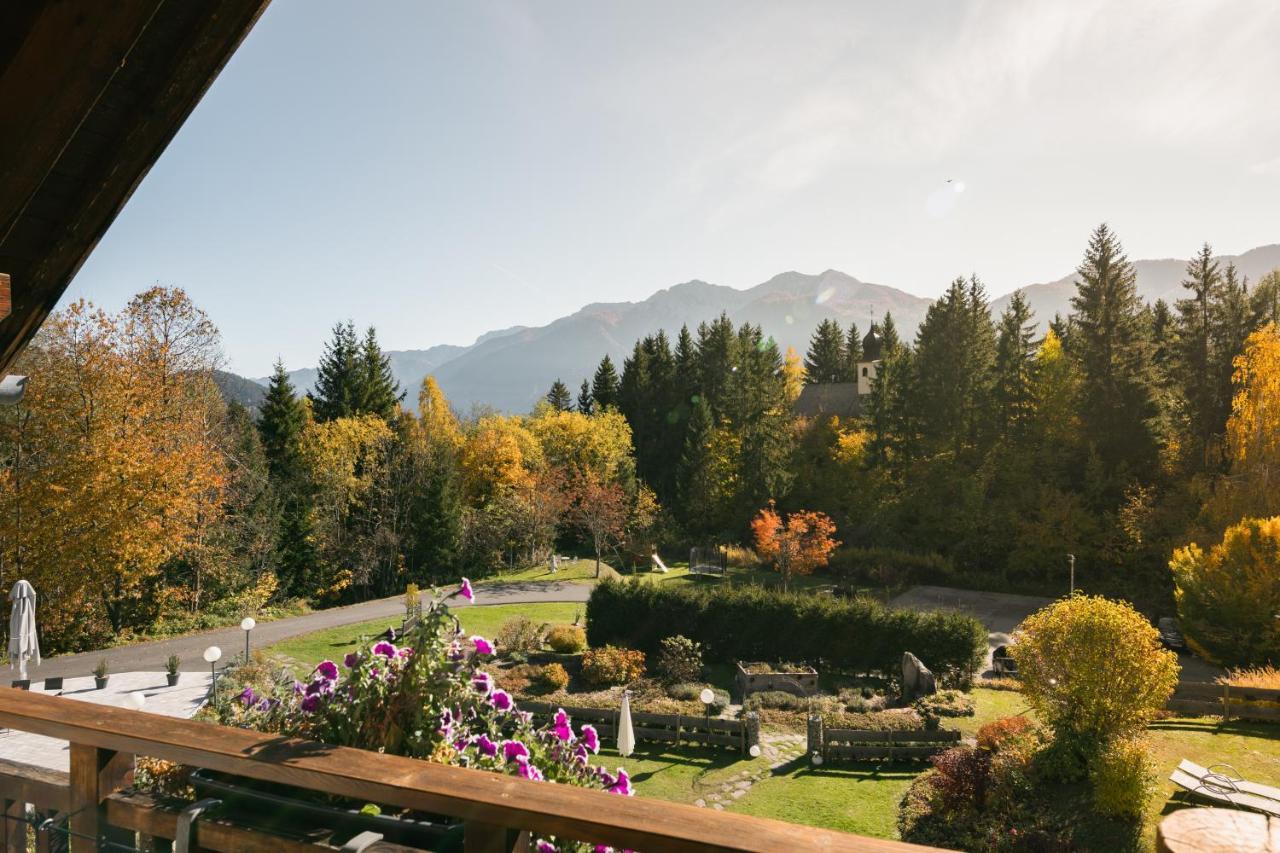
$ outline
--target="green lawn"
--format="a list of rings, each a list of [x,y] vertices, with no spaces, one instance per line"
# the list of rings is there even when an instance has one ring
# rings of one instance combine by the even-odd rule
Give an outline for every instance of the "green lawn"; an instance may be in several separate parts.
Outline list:
[[[895,838],[898,804],[906,789],[923,767],[919,764],[852,762],[815,768],[803,761],[780,768],[770,777],[755,784],[744,797],[727,808],[731,811],[850,832],[880,838]]]
[[[560,563],[560,568],[554,572],[544,563],[520,570],[499,573],[476,582],[477,586],[501,583],[514,583],[568,581],[594,583],[597,579],[594,559],[574,559]],[[605,562],[601,562],[600,578],[618,577],[618,573]]]
[[[715,791],[732,777],[744,771],[758,771],[767,759],[745,759],[737,750],[688,746],[677,749],[670,745],[640,743],[630,757],[624,759],[617,755],[616,749],[603,747],[592,763],[610,770],[620,766],[625,768],[640,795],[669,801],[690,803]]]
[[[665,573],[652,570],[639,572],[628,576],[639,582],[680,585],[714,585],[727,582],[735,584],[754,584],[771,587],[780,586],[780,578],[776,572],[766,568],[729,567],[725,576],[691,574],[687,562],[668,563],[669,572]],[[794,590],[813,590],[833,587],[832,579],[826,575],[796,577],[791,584]]]
[[[266,654],[291,658],[301,665],[311,667],[325,659],[338,660],[363,642],[383,632],[391,625],[399,628],[399,620],[381,619],[313,632],[288,639],[266,648]],[[492,638],[505,621],[516,616],[524,616],[538,623],[572,623],[576,617],[585,612],[585,604],[548,602],[539,603],[464,607],[452,610],[468,634],[478,634]]]

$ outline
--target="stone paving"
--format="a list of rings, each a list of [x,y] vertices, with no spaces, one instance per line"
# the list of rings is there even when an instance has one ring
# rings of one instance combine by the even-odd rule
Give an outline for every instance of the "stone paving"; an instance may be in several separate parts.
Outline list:
[[[768,766],[759,766],[741,772],[721,783],[715,791],[694,801],[695,806],[723,810],[725,806],[747,795],[753,785],[774,774],[782,768],[802,758],[806,748],[806,736],[802,734],[761,734],[762,757]]]
[[[133,709],[137,708],[132,697],[137,694],[146,698],[142,711],[173,717],[190,718],[204,702],[209,691],[210,673],[180,672],[178,685],[168,687],[164,673],[146,672],[111,673],[106,689],[97,690],[92,676],[65,679],[62,691],[44,692],[43,681],[33,681],[31,691],[48,695],[61,695],[74,700]],[[67,741],[19,731],[0,728],[0,758],[62,771],[69,771],[69,745]]]

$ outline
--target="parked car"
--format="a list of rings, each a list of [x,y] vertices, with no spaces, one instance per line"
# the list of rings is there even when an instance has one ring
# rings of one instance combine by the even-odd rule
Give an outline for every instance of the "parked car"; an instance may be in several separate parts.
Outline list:
[[[1008,645],[1003,645],[996,648],[993,653],[993,657],[992,668],[997,675],[1013,677],[1017,677],[1018,674],[1016,662],[1010,654]]]
[[[1185,639],[1177,619],[1172,617],[1162,617],[1156,622],[1161,642],[1166,648],[1179,652],[1186,651]]]

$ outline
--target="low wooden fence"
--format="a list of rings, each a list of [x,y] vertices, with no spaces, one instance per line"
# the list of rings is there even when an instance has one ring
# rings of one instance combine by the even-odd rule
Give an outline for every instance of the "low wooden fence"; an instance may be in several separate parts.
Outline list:
[[[821,716],[814,715],[809,718],[807,745],[809,756],[819,755],[825,760],[924,760],[959,743],[961,736],[959,731],[942,729],[932,730],[883,731],[826,727]]]
[[[733,720],[701,715],[660,714],[632,711],[631,715],[636,742],[651,741],[679,744],[686,743],[737,748],[746,756],[759,742],[759,715],[750,711],[741,719]],[[533,713],[538,718],[549,718],[562,708],[576,722],[586,722],[593,725],[602,739],[615,742],[620,711],[616,709],[598,709],[564,706],[520,700],[519,709]]]
[[[1174,712],[1200,715],[1220,715],[1227,720],[1234,718],[1270,721],[1280,721],[1280,690],[1248,687],[1240,687],[1211,683],[1179,683],[1165,708]]]

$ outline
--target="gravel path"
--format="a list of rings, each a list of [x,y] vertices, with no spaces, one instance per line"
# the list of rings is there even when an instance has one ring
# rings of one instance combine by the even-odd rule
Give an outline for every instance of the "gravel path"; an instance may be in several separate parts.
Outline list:
[[[183,672],[208,672],[201,655],[208,646],[215,645],[222,649],[224,662],[244,650],[245,636],[238,626],[207,631],[168,639],[45,659],[39,667],[32,667],[30,674],[33,681],[50,677],[88,676],[99,659],[106,658],[112,672],[162,672],[169,656],[176,653],[181,659]],[[297,635],[377,619],[384,619],[398,627],[404,612],[404,596],[390,597],[261,623],[252,631],[252,648],[261,648]],[[476,584],[476,603],[471,605],[456,597],[450,601],[450,607],[557,602],[586,602],[593,586],[588,583],[558,582]]]

